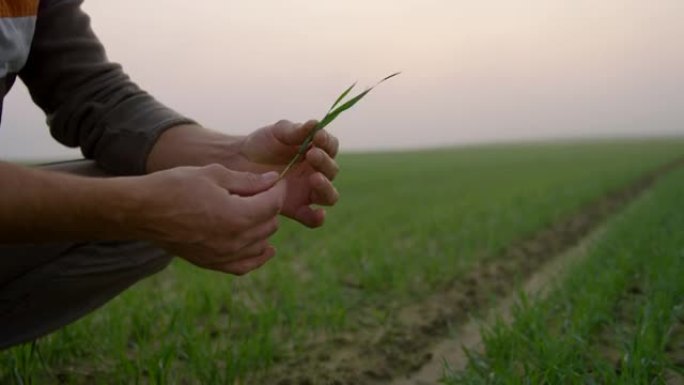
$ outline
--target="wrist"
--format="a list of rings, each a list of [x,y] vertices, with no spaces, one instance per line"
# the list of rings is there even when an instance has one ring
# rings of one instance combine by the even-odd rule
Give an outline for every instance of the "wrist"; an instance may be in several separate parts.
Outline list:
[[[43,191],[49,192],[50,196],[36,210],[36,218],[45,217],[49,223],[58,223],[56,238],[60,240],[123,240],[136,239],[137,235],[129,224],[142,209],[140,201],[131,187],[141,177],[92,178],[58,174],[54,174],[45,179],[45,185]]]
[[[144,176],[137,177],[124,177],[100,179],[94,180],[87,192],[88,198],[84,200],[87,206],[84,211],[90,213],[85,222],[92,222],[97,231],[96,238],[121,240],[144,239],[143,233],[138,225],[139,218],[145,209],[146,202],[144,198]]]
[[[134,236],[127,225],[129,213],[135,213],[136,201],[124,187],[125,181],[133,178],[88,178],[0,163],[0,181],[11,181],[16,188],[0,190],[0,243],[44,242],[55,241],[86,241],[112,239],[130,239]]]

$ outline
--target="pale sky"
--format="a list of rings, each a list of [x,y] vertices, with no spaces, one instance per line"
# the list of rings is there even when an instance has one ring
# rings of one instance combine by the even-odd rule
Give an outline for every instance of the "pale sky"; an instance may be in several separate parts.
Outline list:
[[[329,127],[340,138],[343,150],[360,150],[436,146],[480,142],[592,136],[632,136],[684,134],[684,0],[480,0],[476,1],[446,0],[196,0],[191,5],[185,0],[87,0],[85,6],[112,60],[120,62],[135,81],[166,104],[212,128],[240,135],[279,119],[302,120],[320,117],[340,91],[357,79],[363,87],[396,70],[404,74],[383,85]],[[42,113],[32,105],[23,86],[18,84],[7,99],[0,135],[0,159],[21,159],[78,157],[78,151],[64,149],[50,138]]]

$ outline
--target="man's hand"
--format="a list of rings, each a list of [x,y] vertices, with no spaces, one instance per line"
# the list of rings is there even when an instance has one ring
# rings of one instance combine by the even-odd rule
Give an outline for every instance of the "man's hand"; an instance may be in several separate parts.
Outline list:
[[[281,172],[297,152],[300,145],[317,123],[311,120],[305,124],[297,124],[287,121],[281,121],[275,124],[264,127],[247,136],[233,137],[195,125],[183,125],[171,128],[160,137],[148,157],[147,168],[149,172],[157,171],[185,165],[201,166],[213,163],[219,163],[230,169],[258,173],[272,171]],[[334,159],[337,153],[339,144],[337,139],[323,129],[316,134],[312,148],[308,150],[303,160],[286,174],[287,192],[282,214],[294,219],[309,227],[320,227],[325,219],[325,210],[310,207],[314,205],[330,206],[335,204],[340,196],[332,184],[339,168]]]
[[[339,143],[336,137],[321,129],[314,137],[313,146],[307,151],[303,160],[289,171],[285,178],[288,183],[287,197],[283,209],[283,214],[313,228],[323,225],[326,212],[322,209],[313,209],[311,205],[333,206],[340,197],[332,182],[340,169],[334,159],[338,151]],[[245,162],[240,168],[257,171],[274,170],[281,172],[298,151],[301,144],[318,123],[313,120],[302,125],[283,120],[275,124],[264,127],[245,137],[239,148],[239,162]]]
[[[0,179],[18,188],[0,189],[0,243],[50,242],[55,241],[130,240],[134,239],[151,241],[201,267],[241,275],[257,268],[274,256],[275,251],[268,240],[278,227],[278,214],[282,210],[286,193],[286,181],[277,182],[277,172],[263,175],[233,171],[216,164],[203,167],[180,167],[144,176],[103,178],[81,177],[58,172],[38,170],[0,162]]]
[[[130,188],[135,190],[140,203],[140,211],[134,215],[132,224],[144,239],[152,239],[171,252],[201,267],[239,275],[244,274],[259,267],[275,255],[275,250],[267,240],[278,228],[277,216],[283,207],[286,187],[283,181],[276,184],[277,174],[273,173],[262,175],[232,171],[216,164],[203,167],[181,167],[138,178],[130,184]]]

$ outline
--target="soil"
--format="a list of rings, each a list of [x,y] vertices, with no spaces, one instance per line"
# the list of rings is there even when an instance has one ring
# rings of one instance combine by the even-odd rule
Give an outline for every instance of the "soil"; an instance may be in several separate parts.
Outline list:
[[[482,313],[487,309],[493,309],[490,313],[505,317],[513,301],[511,294],[521,285],[527,292],[537,292],[562,270],[563,265],[581,254],[582,245],[588,243],[604,221],[653,185],[658,178],[684,164],[684,159],[679,159],[649,173],[628,186],[604,196],[580,209],[572,215],[559,221],[531,236],[514,243],[499,255],[484,259],[464,277],[453,282],[427,298],[391,311],[392,317],[383,323],[368,321],[366,327],[336,334],[334,338],[315,342],[295,354],[280,361],[259,383],[286,385],[361,385],[392,384],[420,385],[438,383],[445,356],[452,367],[465,367],[467,360],[460,347],[465,346],[475,350],[480,344],[479,323],[469,319],[471,314]],[[363,322],[364,312],[362,308],[357,315]],[[499,302],[494,298],[505,298]]]
[[[485,353],[480,331],[483,326],[491,325],[498,320],[508,323],[512,321],[512,308],[519,298],[519,290],[505,297],[487,311],[485,316],[471,319],[450,336],[436,344],[431,351],[433,359],[419,370],[405,377],[392,381],[392,385],[414,385],[433,384],[437,383],[444,373],[444,362],[448,363],[450,370],[457,371],[464,370],[468,363],[468,352],[479,354]],[[586,255],[586,249],[603,233],[603,228],[598,228],[576,246],[545,264],[542,268],[534,272],[524,284],[521,289],[529,298],[543,297],[552,286],[553,282],[558,282],[566,271],[568,266],[581,261]]]

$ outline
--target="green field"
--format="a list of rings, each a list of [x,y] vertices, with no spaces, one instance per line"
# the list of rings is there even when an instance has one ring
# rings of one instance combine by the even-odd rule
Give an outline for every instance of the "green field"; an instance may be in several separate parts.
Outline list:
[[[256,273],[240,278],[203,271],[179,260],[162,273],[139,284],[98,311],[63,330],[37,342],[0,353],[0,383],[157,384],[308,383],[279,379],[291,368],[307,368],[300,363],[289,365],[310,350],[335,350],[336,341],[362,335],[361,331],[389,329],[403,310],[463,280],[484,261],[495,260],[509,247],[576,213],[606,194],[622,189],[645,174],[684,155],[684,140],[656,140],[486,146],[402,153],[346,154],[339,157],[342,171],[336,183],[343,199],[329,213],[326,227],[313,231],[285,222],[274,241],[280,255]],[[500,325],[484,333],[488,351],[464,372],[449,374],[448,381],[456,383],[489,383],[493,372],[497,383],[514,383],[523,374],[534,383],[543,378],[549,383],[586,371],[609,373],[611,364],[588,365],[595,353],[596,338],[608,338],[619,349],[627,349],[633,357],[655,357],[646,369],[622,366],[623,383],[636,383],[669,364],[662,355],[666,331],[658,329],[682,297],[682,287],[673,281],[684,263],[682,234],[684,206],[684,175],[680,172],[667,176],[624,214],[624,220],[616,220],[581,270],[573,271],[568,281],[539,305],[531,300],[517,310],[514,326]],[[630,281],[646,293],[626,304],[640,313],[613,334],[599,331],[612,328],[612,307]],[[352,375],[340,383],[388,383],[397,372]],[[316,378],[316,372],[302,369],[310,384],[336,382]],[[604,260],[606,250],[620,258]]]
[[[539,300],[523,297],[514,311],[514,321],[510,324],[499,322],[483,331],[485,354],[474,354],[466,371],[447,373],[445,384],[671,384],[684,382],[684,170],[679,170],[666,178],[615,221],[587,252],[587,260],[567,271],[567,277],[546,297]]]

